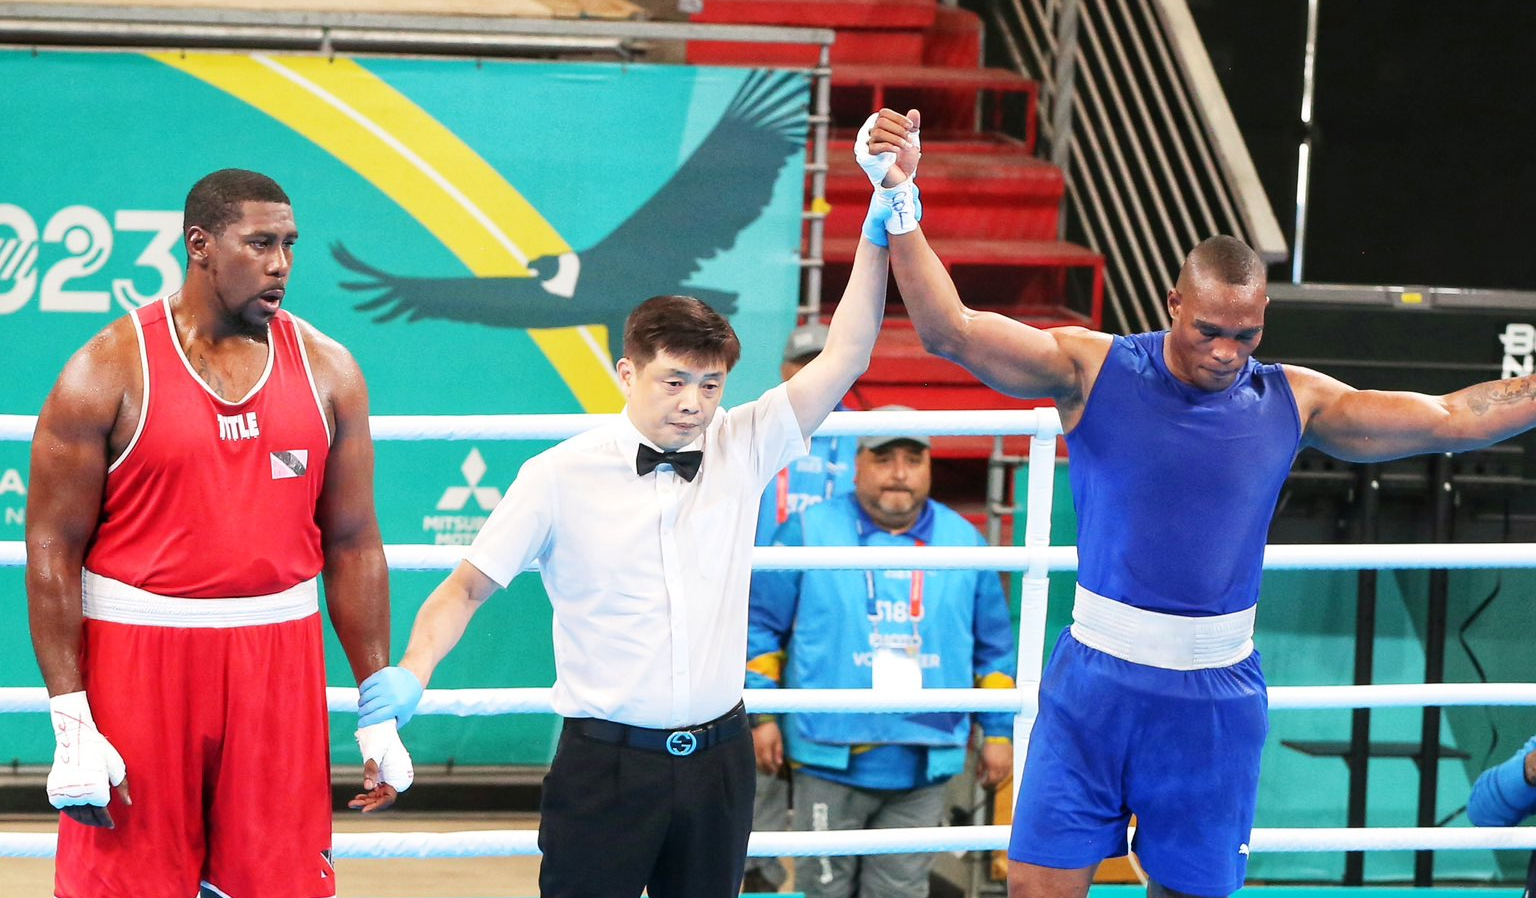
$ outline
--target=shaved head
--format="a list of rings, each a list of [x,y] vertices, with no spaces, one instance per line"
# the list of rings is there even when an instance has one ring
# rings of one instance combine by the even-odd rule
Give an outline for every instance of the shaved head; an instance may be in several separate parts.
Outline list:
[[[1164,357],[1172,374],[1185,382],[1210,392],[1227,388],[1248,362],[1261,337],[1267,303],[1267,277],[1263,261],[1245,243],[1230,236],[1218,236],[1203,241],[1189,253],[1179,273],[1177,284],[1168,294],[1170,329],[1164,345]]]
[[[1231,236],[1221,235],[1204,240],[1188,254],[1178,275],[1181,286],[1191,278],[1210,284],[1237,286],[1257,286],[1261,292],[1267,288],[1267,275],[1263,261],[1248,245]]]

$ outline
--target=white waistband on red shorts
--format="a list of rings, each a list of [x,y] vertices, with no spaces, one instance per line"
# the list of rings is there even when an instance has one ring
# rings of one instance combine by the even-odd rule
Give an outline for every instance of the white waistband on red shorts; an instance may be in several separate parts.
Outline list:
[[[83,573],[83,615],[90,620],[146,626],[185,628],[225,628],[280,623],[303,619],[318,612],[318,591],[316,578],[309,579],[279,593],[261,596],[224,598],[190,598],[163,596],[87,571]]]
[[[1253,635],[1256,606],[1237,612],[1217,616],[1193,617],[1149,611],[1098,595],[1079,584],[1076,591],[1071,632],[1080,643],[1126,661],[1173,670],[1191,670],[1231,666],[1248,657],[1253,651]]]

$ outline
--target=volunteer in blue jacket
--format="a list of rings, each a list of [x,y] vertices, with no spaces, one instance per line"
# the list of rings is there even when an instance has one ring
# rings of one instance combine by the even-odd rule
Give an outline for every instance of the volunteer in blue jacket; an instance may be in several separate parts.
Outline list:
[[[789,517],[819,502],[850,493],[853,488],[854,460],[857,448],[856,437],[813,436],[807,453],[784,467],[766,487],[760,502],[755,545],[771,545],[776,533]],[[756,832],[787,830],[792,803],[787,769],[768,773],[759,770],[752,828]],[[785,343],[780,372],[784,382],[821,353],[826,344],[828,326],[817,321],[796,326]],[[748,857],[742,891],[749,893],[778,892],[787,880],[787,870],[777,857]],[[848,409],[841,401],[834,411],[844,411]]]
[[[794,514],[824,500],[849,493],[853,488],[853,461],[857,450],[855,437],[813,436],[808,453],[781,470],[765,489],[760,505],[756,545],[770,545],[777,530]],[[795,327],[786,343],[781,366],[781,379],[786,382],[798,371],[820,354],[826,344],[828,327],[818,321]],[[847,407],[840,401],[834,411],[846,411]]]
[[[1474,785],[1468,801],[1467,812],[1470,821],[1476,826],[1517,826],[1528,817],[1536,813],[1536,736],[1532,736],[1513,756],[1501,764],[1483,772]],[[1536,893],[1536,854],[1533,854],[1528,870],[1524,898],[1529,898]]]
[[[757,573],[750,600],[748,687],[869,688],[905,691],[921,688],[1013,687],[1016,656],[1008,608],[996,573],[986,571],[816,570]],[[939,825],[945,783],[964,768],[973,722],[969,712],[909,714],[867,713],[794,714],[754,720],[753,735],[759,769],[771,774],[787,761],[794,767],[795,823],[797,831]],[[774,544],[800,546],[983,546],[981,534],[954,511],[928,498],[931,479],[929,441],[923,436],[877,436],[858,440],[854,494],[821,502],[790,518],[777,533]],[[845,898],[849,895],[926,897],[933,854],[803,858],[796,865],[796,889],[811,898]],[[983,786],[1000,784],[1012,769],[1011,714],[977,714],[984,738],[977,776]]]

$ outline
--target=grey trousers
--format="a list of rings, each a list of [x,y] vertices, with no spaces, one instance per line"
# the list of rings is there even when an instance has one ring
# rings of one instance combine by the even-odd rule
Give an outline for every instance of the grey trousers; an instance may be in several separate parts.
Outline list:
[[[757,789],[754,807],[752,828],[754,832],[780,832],[789,830],[788,783],[785,779],[757,772]],[[747,857],[746,872],[756,871],[777,889],[783,886],[787,879],[787,871],[779,858],[765,857]]]
[[[795,770],[795,798],[794,831],[811,831],[913,827],[939,826],[943,814],[945,782],[910,790],[871,790],[855,788],[823,779],[800,770]],[[895,855],[804,857],[796,860],[795,887],[809,898],[848,898],[856,893],[860,898],[928,898],[930,873],[935,857],[930,853]]]

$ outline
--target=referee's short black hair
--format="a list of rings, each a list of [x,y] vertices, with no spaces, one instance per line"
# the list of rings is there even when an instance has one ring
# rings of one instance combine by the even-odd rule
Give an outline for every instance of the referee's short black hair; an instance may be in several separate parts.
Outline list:
[[[727,371],[734,367],[741,355],[740,341],[728,320],[704,302],[694,297],[679,295],[661,295],[645,300],[630,313],[625,325],[623,347],[624,354],[637,368],[645,366],[662,351],[700,364],[723,363]]]
[[[291,206],[291,200],[274,180],[257,172],[231,168],[213,172],[200,179],[189,191],[184,208],[183,235],[195,226],[216,237],[229,225],[241,218],[241,204],[248,201],[278,203]]]

